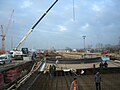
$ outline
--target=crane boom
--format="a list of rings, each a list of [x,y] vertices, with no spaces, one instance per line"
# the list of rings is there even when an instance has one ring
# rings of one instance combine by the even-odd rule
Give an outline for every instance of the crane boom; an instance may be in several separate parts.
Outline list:
[[[8,24],[6,28],[5,34],[7,34],[8,29],[9,29],[12,18],[13,17],[14,9],[13,10],[11,14],[10,18],[8,22]]]
[[[59,0],[56,0],[47,10],[39,19],[32,27],[26,34],[18,44],[15,49],[16,51],[19,47],[25,40],[28,36],[33,30],[37,25],[44,17],[50,10],[57,2]]]

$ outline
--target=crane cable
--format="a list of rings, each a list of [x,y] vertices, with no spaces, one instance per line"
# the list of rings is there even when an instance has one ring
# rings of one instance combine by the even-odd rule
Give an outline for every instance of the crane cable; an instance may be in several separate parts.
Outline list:
[[[75,11],[74,0],[73,1],[73,21],[75,21]]]

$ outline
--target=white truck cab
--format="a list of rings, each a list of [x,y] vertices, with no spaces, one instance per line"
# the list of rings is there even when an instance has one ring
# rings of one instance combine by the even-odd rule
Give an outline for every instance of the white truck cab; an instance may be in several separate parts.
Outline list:
[[[13,56],[11,57],[15,57],[15,55],[22,55],[22,51],[21,51],[15,50],[17,51],[10,51],[10,54]]]
[[[17,59],[21,59],[23,54],[22,51],[21,51],[15,50],[17,51],[10,51],[10,55],[11,53],[12,58]]]

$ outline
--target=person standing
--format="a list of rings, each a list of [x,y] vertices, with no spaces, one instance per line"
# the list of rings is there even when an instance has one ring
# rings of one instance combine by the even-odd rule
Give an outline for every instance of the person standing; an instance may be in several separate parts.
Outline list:
[[[58,58],[55,63],[56,65],[57,68],[58,66],[58,61],[59,63]]]
[[[103,68],[103,62],[101,60],[101,63],[99,65],[100,68]]]
[[[52,66],[50,64],[49,71],[49,78],[52,78]]]
[[[104,63],[104,68],[108,68],[108,64],[106,60]]]
[[[56,73],[56,66],[54,64],[52,67],[53,72],[52,70],[52,76],[54,77]]]
[[[59,61],[58,62],[58,58],[55,63],[57,64],[55,65],[57,65]]]
[[[101,76],[99,72],[98,71],[95,75],[95,80],[96,90],[101,90]]]
[[[78,90],[78,83],[77,78],[74,78],[71,84],[70,89],[71,90]]]
[[[95,75],[96,71],[96,67],[94,63],[93,65],[93,72]]]

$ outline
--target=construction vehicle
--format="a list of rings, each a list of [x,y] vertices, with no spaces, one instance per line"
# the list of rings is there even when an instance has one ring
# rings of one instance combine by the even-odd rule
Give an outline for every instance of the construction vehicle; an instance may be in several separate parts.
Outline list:
[[[56,0],[47,10],[39,19],[32,27],[31,29],[30,27],[30,29],[25,35],[22,39],[12,51],[9,52],[11,52],[13,57],[16,59],[18,58],[16,57],[21,57],[22,58],[24,54],[22,51],[23,49],[22,50],[18,50],[18,49],[23,42],[25,41],[28,36],[34,29],[38,24],[45,16],[46,14],[47,16],[47,14],[50,10],[57,2],[59,0]],[[29,50],[26,48],[24,48],[24,50]]]
[[[4,54],[0,55],[0,64],[4,64],[8,62],[10,62],[8,63],[12,62],[12,59],[10,54]]]

